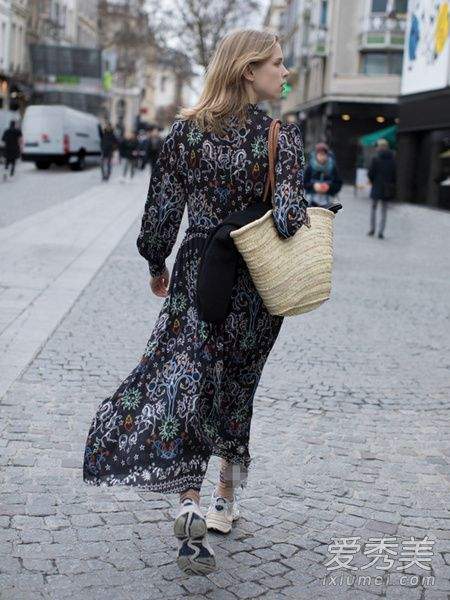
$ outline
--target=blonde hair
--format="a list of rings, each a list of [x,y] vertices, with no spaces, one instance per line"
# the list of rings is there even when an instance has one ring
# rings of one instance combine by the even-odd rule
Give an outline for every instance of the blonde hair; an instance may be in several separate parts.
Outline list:
[[[201,130],[209,130],[219,134],[223,133],[228,118],[233,115],[237,117],[239,124],[243,124],[246,116],[246,105],[251,102],[243,77],[244,71],[248,65],[262,63],[271,57],[274,46],[278,43],[278,36],[270,32],[250,29],[240,29],[232,32],[222,38],[217,47],[207,68],[203,90],[197,103],[194,107],[182,108],[176,117],[185,120],[193,120]]]

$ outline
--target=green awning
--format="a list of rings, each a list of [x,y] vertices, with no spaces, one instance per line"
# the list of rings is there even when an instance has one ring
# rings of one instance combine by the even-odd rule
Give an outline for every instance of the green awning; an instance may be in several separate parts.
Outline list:
[[[387,127],[365,135],[359,138],[359,142],[364,146],[371,146],[375,144],[378,139],[384,138],[389,142],[391,146],[395,146],[396,144],[397,125],[393,125],[388,127]]]

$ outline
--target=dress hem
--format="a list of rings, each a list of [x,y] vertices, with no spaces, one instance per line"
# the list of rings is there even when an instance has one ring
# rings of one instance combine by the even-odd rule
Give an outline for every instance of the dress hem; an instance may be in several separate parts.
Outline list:
[[[178,494],[190,489],[194,489],[200,491],[205,478],[205,474],[196,476],[192,475],[185,476],[165,483],[147,483],[139,473],[118,475],[114,474],[99,477],[94,475],[83,474],[83,480],[85,484],[92,486],[105,488],[119,486],[126,486],[140,489],[147,492],[153,492],[167,494]],[[233,464],[237,464],[241,466],[243,475],[235,487],[235,490],[247,488],[249,463],[235,462],[228,456],[212,452],[210,456],[222,458]]]

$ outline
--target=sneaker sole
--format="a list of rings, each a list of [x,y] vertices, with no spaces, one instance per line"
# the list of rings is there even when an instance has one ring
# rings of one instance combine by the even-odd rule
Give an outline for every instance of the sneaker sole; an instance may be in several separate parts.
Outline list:
[[[178,551],[177,562],[178,568],[187,574],[202,575],[208,574],[216,570],[216,561],[215,557],[205,546],[201,546],[203,551],[208,555],[200,557],[199,554],[199,548],[191,545],[192,540],[189,539],[184,541]]]
[[[205,519],[192,511],[188,511],[175,519],[174,524],[174,534],[178,539],[191,538],[201,538],[205,536],[207,532],[207,527]]]
[[[208,530],[217,531],[221,533],[228,533],[231,531],[233,523],[238,520],[239,516],[234,517],[231,523],[229,522],[225,522],[221,519],[217,519],[214,515],[207,515],[205,521],[206,519],[206,525]]]

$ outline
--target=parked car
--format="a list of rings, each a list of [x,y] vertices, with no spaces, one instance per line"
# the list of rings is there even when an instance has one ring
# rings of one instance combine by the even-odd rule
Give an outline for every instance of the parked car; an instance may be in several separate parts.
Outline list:
[[[68,164],[72,170],[82,170],[88,162],[99,162],[101,157],[101,128],[100,121],[91,114],[82,112],[63,105],[31,105],[26,109],[22,124],[23,142],[23,149],[22,160],[34,162],[38,169],[48,169],[52,163],[59,165]]]

